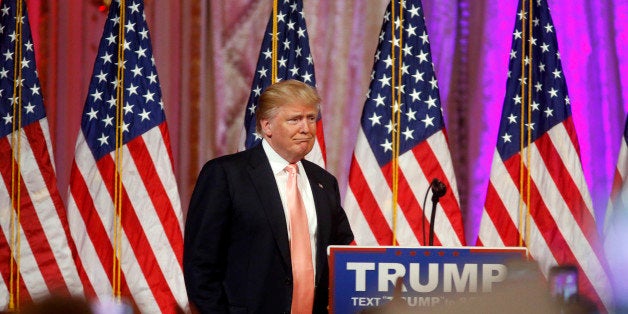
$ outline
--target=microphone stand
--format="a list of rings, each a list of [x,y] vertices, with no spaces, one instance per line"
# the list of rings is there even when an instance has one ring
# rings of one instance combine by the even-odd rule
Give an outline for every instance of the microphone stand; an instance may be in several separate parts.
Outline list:
[[[432,208],[430,220],[429,241],[429,246],[433,246],[434,231],[434,227],[435,215],[437,205],[440,198],[446,194],[446,186],[442,182],[435,178],[432,183],[433,183],[432,192]]]

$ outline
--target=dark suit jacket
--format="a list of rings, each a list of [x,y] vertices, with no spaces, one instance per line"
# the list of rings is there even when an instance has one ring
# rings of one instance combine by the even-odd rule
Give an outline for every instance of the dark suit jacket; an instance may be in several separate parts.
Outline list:
[[[186,287],[190,301],[202,313],[290,313],[292,293],[292,276],[289,245],[285,215],[276,182],[262,144],[248,150],[209,161],[200,172],[191,200],[186,221],[183,264]],[[327,312],[328,296],[328,267],[326,253],[327,245],[344,245],[353,241],[353,236],[345,213],[341,206],[337,181],[331,174],[313,163],[302,160],[313,193],[318,223],[314,313]]]

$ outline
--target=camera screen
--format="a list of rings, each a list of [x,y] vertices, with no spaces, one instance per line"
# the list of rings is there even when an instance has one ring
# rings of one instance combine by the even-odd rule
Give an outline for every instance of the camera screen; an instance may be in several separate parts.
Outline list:
[[[578,284],[577,271],[576,267],[570,266],[556,266],[551,269],[550,274],[550,279],[551,291],[553,296],[564,301],[568,301],[572,296],[576,296],[578,293]]]

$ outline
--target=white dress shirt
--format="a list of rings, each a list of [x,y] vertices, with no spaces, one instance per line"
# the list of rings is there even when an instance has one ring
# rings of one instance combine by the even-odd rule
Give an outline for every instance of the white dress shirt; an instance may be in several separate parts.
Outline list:
[[[308,224],[312,254],[312,261],[315,273],[316,275],[316,259],[317,219],[312,190],[306,173],[301,162],[297,162],[298,169],[297,182],[301,197],[305,206]],[[285,169],[289,162],[282,158],[270,145],[266,140],[262,140],[262,146],[268,158],[279,190],[288,229],[288,237],[290,240],[290,215],[287,207],[286,190],[288,175]]]

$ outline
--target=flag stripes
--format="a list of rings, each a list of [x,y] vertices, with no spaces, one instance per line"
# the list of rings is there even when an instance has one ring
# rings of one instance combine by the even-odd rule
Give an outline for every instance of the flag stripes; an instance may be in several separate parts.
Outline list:
[[[171,308],[173,304],[163,303],[173,299],[180,299],[185,290],[184,286],[170,284],[177,281],[172,279],[183,275],[180,265],[182,260],[182,249],[176,245],[182,240],[181,216],[175,215],[173,204],[180,206],[176,193],[168,192],[160,180],[159,172],[164,172],[164,168],[157,170],[154,165],[160,163],[160,159],[167,159],[169,155],[165,153],[148,152],[147,145],[166,147],[162,140],[162,129],[157,127],[128,143],[124,149],[123,170],[123,216],[122,223],[124,232],[123,247],[129,246],[130,250],[124,252],[122,264],[125,276],[123,282],[129,281],[129,274],[133,274],[134,284],[138,280],[144,281],[151,291],[156,304],[144,304],[149,309],[164,309]],[[77,230],[84,228],[93,243],[93,248],[79,254],[95,267],[96,262],[103,264],[102,273],[91,279],[94,285],[106,277],[110,283],[113,252],[113,248],[110,242],[113,218],[113,176],[115,167],[113,154],[102,158],[96,164],[97,168],[92,167],[94,161],[89,150],[78,150],[74,170],[78,172],[72,178],[83,178],[81,184],[73,184],[72,195],[81,195],[83,221],[90,221],[90,226],[84,227],[76,226]],[[104,181],[107,192],[98,187],[86,186],[85,181]],[[98,291],[99,298],[107,298],[111,293],[111,286]],[[164,225],[175,225],[179,228],[163,228]],[[163,210],[157,211],[154,204],[159,204]],[[89,261],[101,255],[100,261]],[[97,215],[98,219],[92,219],[93,215]],[[141,293],[130,289],[134,294]],[[138,163],[146,166],[136,167]],[[132,259],[127,263],[124,259]],[[93,204],[99,204],[97,209]],[[165,287],[162,283],[169,283]],[[173,291],[180,291],[177,295]],[[130,192],[127,187],[132,187]]]
[[[20,147],[23,160],[20,164],[21,179],[19,183],[21,196],[20,221],[20,242],[21,250],[19,255],[20,273],[20,303],[25,303],[36,297],[44,296],[52,292],[69,294],[82,292],[82,286],[78,278],[78,271],[72,259],[72,251],[67,241],[69,236],[63,204],[57,189],[54,169],[50,166],[52,157],[48,149],[50,140],[46,118],[21,128],[21,143]],[[0,195],[8,197],[11,184],[11,162],[1,162],[0,168],[3,184],[0,184]],[[9,248],[9,242],[6,235],[10,234],[10,211],[2,211],[1,216],[2,233],[0,233],[0,241],[3,247]],[[0,138],[0,155],[12,157],[11,151],[17,147],[12,147],[8,137]],[[0,291],[2,295],[7,295],[10,270],[8,264],[2,263],[2,276],[5,283],[4,289]],[[9,250],[3,250],[7,255],[5,261],[10,261]],[[38,156],[28,158],[24,156]]]

